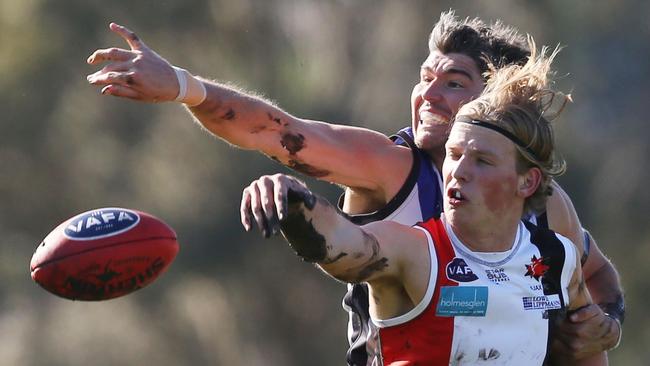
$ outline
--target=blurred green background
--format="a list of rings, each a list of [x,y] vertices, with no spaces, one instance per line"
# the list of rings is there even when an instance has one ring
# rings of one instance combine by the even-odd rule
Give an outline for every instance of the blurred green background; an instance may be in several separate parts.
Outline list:
[[[128,26],[170,62],[204,76],[230,81],[270,97],[289,112],[302,117],[365,126],[388,134],[409,122],[409,95],[427,51],[427,37],[440,12],[454,7],[459,15],[501,20],[535,36],[538,44],[566,45],[556,62],[560,89],[571,92],[574,100],[557,125],[557,138],[570,170],[559,180],[572,197],[582,219],[620,270],[627,295],[628,313],[622,346],[609,355],[612,365],[645,365],[650,357],[649,314],[643,311],[649,290],[650,251],[648,147],[649,128],[645,115],[650,99],[650,2],[641,1],[531,1],[217,0],[108,1],[86,0],[0,0],[0,103],[2,123],[0,134],[0,238],[0,365],[343,365],[346,317],[339,304],[346,289],[297,259],[280,239],[264,240],[256,233],[245,233],[238,222],[240,190],[258,175],[286,170],[258,153],[238,151],[201,130],[179,104],[149,105],[102,96],[84,78],[97,69],[86,65],[85,58],[97,48],[126,45],[107,29],[111,20]],[[48,294],[30,280],[28,265],[34,248],[51,229],[76,213],[103,206],[122,206],[144,210],[166,220],[178,233],[182,249],[170,270],[150,287],[123,298],[101,303],[70,302]],[[335,200],[340,191],[336,186],[309,180],[316,190]]]

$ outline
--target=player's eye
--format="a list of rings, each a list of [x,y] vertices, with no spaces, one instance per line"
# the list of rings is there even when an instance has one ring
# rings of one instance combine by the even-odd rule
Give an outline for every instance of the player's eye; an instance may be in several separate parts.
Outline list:
[[[446,154],[448,158],[454,160],[458,160],[461,156],[462,155],[456,152],[448,149]]]
[[[462,83],[455,81],[449,81],[447,85],[451,88],[454,89],[460,89],[464,88],[464,85]]]
[[[478,158],[477,160],[479,164],[483,165],[487,165],[491,166],[494,165],[491,161],[484,158]]]

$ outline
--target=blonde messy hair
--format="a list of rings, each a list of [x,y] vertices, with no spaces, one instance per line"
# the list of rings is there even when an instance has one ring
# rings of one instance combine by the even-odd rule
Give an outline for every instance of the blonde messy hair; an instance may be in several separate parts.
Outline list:
[[[531,53],[526,63],[522,65],[512,65],[500,68],[491,67],[486,76],[488,82],[481,96],[462,107],[457,116],[494,125],[508,132],[520,141],[514,143],[518,153],[516,170],[520,174],[535,166],[542,171],[542,180],[535,193],[525,200],[524,215],[531,212],[538,213],[545,211],[546,201],[552,190],[550,184],[553,177],[564,173],[566,166],[565,161],[557,157],[554,150],[555,146],[551,121],[557,118],[567,102],[571,101],[570,96],[552,90],[549,86],[552,77],[551,64],[561,48],[557,47],[547,56],[548,48],[544,46],[538,54],[533,38],[528,35],[528,42]],[[559,107],[555,107],[559,100]]]

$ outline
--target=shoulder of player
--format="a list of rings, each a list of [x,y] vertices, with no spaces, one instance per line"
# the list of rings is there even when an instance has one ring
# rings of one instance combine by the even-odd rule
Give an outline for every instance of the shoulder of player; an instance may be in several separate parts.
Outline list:
[[[579,258],[580,252],[577,246],[573,240],[565,235],[554,230],[554,229],[541,226],[535,225],[531,223],[524,221],[525,226],[527,231],[529,231],[531,236],[530,240],[538,244],[551,244],[555,241],[548,239],[555,237],[559,242],[562,245],[568,250],[571,258],[575,256]],[[533,239],[536,235],[538,239]]]
[[[425,232],[414,227],[405,225],[392,221],[380,221],[373,222],[363,226],[363,230],[376,237],[383,251],[397,260],[404,260],[418,255],[422,255],[425,251],[428,253],[428,238]]]
[[[578,217],[572,202],[567,194],[556,182],[552,182],[553,191],[552,195],[548,198],[546,209],[548,220],[548,225],[551,230],[569,239],[576,247],[579,253],[582,253],[583,243],[583,239],[582,228]]]
[[[366,232],[372,235],[377,239],[380,250],[380,256],[386,260],[387,269],[384,276],[376,277],[377,280],[382,281],[389,279],[396,280],[404,286],[412,286],[420,281],[422,277],[427,278],[426,274],[431,260],[429,250],[429,240],[424,231],[410,226],[404,225],[391,221],[381,221],[368,224],[363,227]]]

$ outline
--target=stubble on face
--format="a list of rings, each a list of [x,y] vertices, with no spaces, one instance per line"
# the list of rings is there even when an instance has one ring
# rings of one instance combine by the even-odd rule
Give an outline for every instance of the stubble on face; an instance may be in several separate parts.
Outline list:
[[[440,165],[444,154],[444,146],[451,128],[451,123],[460,107],[465,103],[477,97],[483,89],[484,81],[475,62],[468,56],[456,53],[444,54],[438,51],[432,51],[423,64],[420,71],[420,80],[414,88],[411,96],[412,118],[412,125],[417,146],[433,156],[439,156]]]

